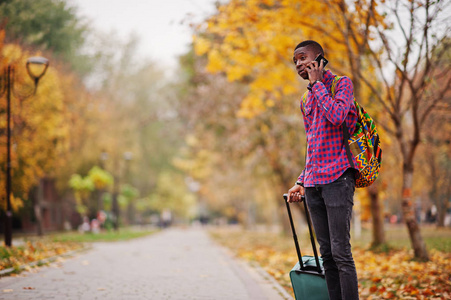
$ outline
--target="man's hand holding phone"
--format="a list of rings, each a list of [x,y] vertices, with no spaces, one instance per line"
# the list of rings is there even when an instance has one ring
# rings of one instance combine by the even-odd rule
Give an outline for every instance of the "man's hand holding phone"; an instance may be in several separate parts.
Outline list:
[[[309,81],[312,85],[317,81],[322,81],[324,72],[324,68],[327,64],[328,62],[321,54],[317,56],[315,60],[308,64],[306,68],[309,77]]]

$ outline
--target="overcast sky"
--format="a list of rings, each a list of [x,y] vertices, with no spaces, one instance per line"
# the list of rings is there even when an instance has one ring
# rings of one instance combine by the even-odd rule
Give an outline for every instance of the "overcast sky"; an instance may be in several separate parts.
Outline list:
[[[214,4],[216,0],[66,0],[70,5],[78,8],[79,15],[85,17],[90,20],[93,27],[105,32],[116,30],[121,37],[125,38],[132,33],[137,34],[140,38],[140,43],[139,52],[143,55],[170,67],[175,67],[177,62],[176,57],[181,54],[185,53],[188,49],[187,45],[190,43],[192,33],[187,22],[180,24],[189,17],[189,20],[201,21],[214,12],[215,8]]]

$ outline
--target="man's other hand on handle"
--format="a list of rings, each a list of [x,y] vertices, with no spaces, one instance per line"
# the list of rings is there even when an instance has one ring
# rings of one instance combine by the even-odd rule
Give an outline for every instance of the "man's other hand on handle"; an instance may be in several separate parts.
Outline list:
[[[301,186],[301,185],[295,184],[288,192],[288,202],[302,202],[303,200],[302,196],[306,195],[305,194],[304,187]]]

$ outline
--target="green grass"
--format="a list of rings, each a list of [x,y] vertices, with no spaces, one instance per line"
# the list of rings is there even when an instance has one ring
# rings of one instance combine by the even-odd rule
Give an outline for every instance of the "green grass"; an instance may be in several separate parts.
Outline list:
[[[112,231],[103,231],[96,234],[94,233],[88,233],[70,232],[64,233],[54,234],[50,236],[51,240],[58,242],[76,242],[80,243],[103,242],[125,241],[131,239],[143,237],[157,232],[157,230],[135,230],[127,228],[123,229],[119,229],[118,231],[110,230]]]
[[[425,242],[428,249],[435,249],[442,252],[451,253],[451,228],[438,228],[434,225],[422,225],[420,227],[422,237]],[[400,248],[411,248],[410,240],[407,228],[405,224],[395,225],[390,225],[386,224],[384,225],[386,241],[389,247]],[[352,245],[359,247],[368,247],[372,240],[372,233],[371,228],[363,228],[361,236],[358,238],[352,235]]]

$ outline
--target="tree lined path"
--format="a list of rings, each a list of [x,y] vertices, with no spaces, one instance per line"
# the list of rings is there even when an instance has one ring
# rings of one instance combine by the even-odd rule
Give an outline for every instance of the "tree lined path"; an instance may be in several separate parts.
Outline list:
[[[96,243],[91,251],[59,263],[55,263],[48,267],[44,267],[33,273],[25,272],[16,277],[5,277],[0,279],[0,299],[155,299],[288,299],[288,294],[281,292],[280,286],[257,269],[252,268],[240,261],[233,259],[226,251],[211,240],[205,230],[198,228],[180,229],[182,228],[164,230],[154,235],[125,242],[103,243]]]

